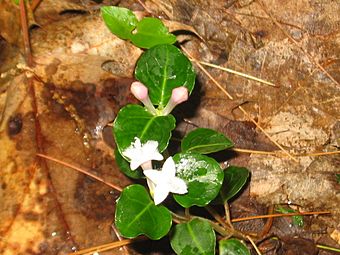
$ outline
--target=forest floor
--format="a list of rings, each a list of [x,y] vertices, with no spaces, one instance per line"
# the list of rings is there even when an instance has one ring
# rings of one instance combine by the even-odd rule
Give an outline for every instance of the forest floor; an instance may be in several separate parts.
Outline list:
[[[176,132],[179,138],[196,127],[214,128],[229,137],[235,144],[235,148],[216,156],[229,163],[246,167],[251,171],[251,178],[247,187],[239,197],[231,203],[231,214],[233,219],[276,212],[275,205],[282,205],[301,212],[328,212],[320,215],[304,216],[304,226],[294,226],[290,217],[263,219],[235,223],[236,228],[258,234],[257,244],[262,254],[337,254],[323,249],[321,245],[340,249],[340,186],[339,182],[340,110],[340,37],[340,5],[338,1],[299,0],[295,1],[267,0],[238,0],[216,1],[196,0],[96,1],[86,0],[32,1],[24,11],[11,0],[2,0],[0,4],[0,208],[0,253],[5,255],[20,254],[65,254],[119,240],[113,225],[115,202],[119,194],[110,187],[64,165],[36,156],[44,154],[90,171],[107,182],[123,187],[133,182],[119,171],[114,158],[115,147],[110,126],[120,108],[130,102],[136,102],[129,90],[136,62],[143,50],[112,35],[103,22],[99,10],[102,5],[119,5],[133,10],[139,17],[150,16],[159,17],[170,30],[177,35],[178,44],[193,62],[197,74],[196,89],[188,102],[176,110],[178,125]],[[127,247],[124,252],[135,254],[173,254],[165,238],[156,242],[143,241]],[[122,250],[117,248],[99,254],[121,254]],[[28,27],[22,26],[25,13],[28,21]]]

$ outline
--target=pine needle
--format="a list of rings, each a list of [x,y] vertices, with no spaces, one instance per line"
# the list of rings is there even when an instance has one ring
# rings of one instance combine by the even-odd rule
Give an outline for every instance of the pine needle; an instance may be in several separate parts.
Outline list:
[[[276,85],[270,82],[253,76],[227,68],[223,67],[213,64],[201,61],[199,61],[200,64],[211,67],[231,73],[245,78],[259,82],[273,87],[277,87]],[[194,58],[193,60],[195,61]]]

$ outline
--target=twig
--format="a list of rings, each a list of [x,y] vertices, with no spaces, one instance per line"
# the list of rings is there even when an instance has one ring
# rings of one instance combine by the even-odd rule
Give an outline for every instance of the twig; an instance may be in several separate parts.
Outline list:
[[[255,243],[251,238],[250,236],[247,236],[247,238],[250,242],[254,248],[258,255],[261,255],[261,253]]]
[[[316,247],[320,249],[331,251],[337,252],[340,253],[340,249],[336,248],[323,245],[317,244]]]
[[[261,237],[265,236],[270,230],[272,226],[274,218],[273,217],[269,217],[271,218],[268,218],[260,234]],[[269,214],[273,214],[274,208],[274,206],[272,205],[270,206],[269,207],[267,213]]]
[[[235,148],[231,148],[228,150],[232,150],[237,152],[246,153],[256,154],[269,155],[275,155],[275,157],[278,153],[274,151],[267,151],[253,150],[247,149]]]
[[[113,223],[111,226],[111,227],[117,237],[119,241],[123,241],[124,239],[122,238],[114,225]],[[129,251],[128,251],[126,246],[123,246],[124,251],[125,255],[128,255],[129,253]]]
[[[277,87],[276,85],[270,82],[253,76],[240,72],[227,68],[223,67],[213,64],[201,61],[199,61],[200,64],[211,67],[225,71],[229,73],[231,73],[245,78],[259,82],[270,86]],[[194,58],[193,61],[195,61]]]
[[[31,50],[30,40],[29,36],[28,23],[26,9],[25,2],[24,0],[20,0],[19,2],[20,12],[20,18],[23,36],[24,45],[26,56],[27,65],[30,67],[34,66],[33,65],[33,58]]]
[[[229,204],[227,200],[225,203],[224,201],[224,208],[226,220],[226,223],[233,228],[231,221],[230,213]]]
[[[76,166],[70,164],[62,161],[58,159],[42,154],[38,153],[37,156],[53,161],[57,163],[65,166],[75,170],[91,177],[107,185],[120,192],[122,192],[123,189],[122,188],[111,183],[107,182],[103,179],[93,174],[88,171]]]
[[[212,215],[215,220],[225,228],[227,229],[231,229],[232,230],[231,226],[229,226],[219,214],[210,206],[205,206],[204,208]]]
[[[276,19],[268,10],[268,9],[262,0],[257,0],[257,2],[265,13],[269,16],[272,21],[287,37],[287,38],[295,44],[309,59],[311,62],[312,63],[324,73],[330,79],[337,85],[339,86],[340,84],[334,79],[332,75],[331,75],[315,60],[311,54],[307,52],[304,48],[301,47],[297,41],[293,38],[291,36],[288,32],[284,30],[282,26]]]
[[[255,124],[257,128],[261,130],[273,143],[285,153],[293,160],[296,162],[298,162],[298,160],[294,157],[278,143],[255,121],[242,106],[238,106],[238,107],[249,120]],[[195,61],[197,65],[213,82],[230,100],[233,100],[233,98],[211,75],[199,62],[197,59],[196,61],[182,45],[181,48],[189,57]]]
[[[73,253],[69,253],[69,255],[91,255],[95,252],[101,252],[110,250],[116,248],[120,247],[133,243],[140,241],[147,240],[145,237],[138,237],[140,238],[130,239],[125,239],[121,241],[118,241],[102,245],[89,248],[78,251]]]
[[[251,216],[242,218],[232,219],[232,222],[238,222],[251,220],[268,218],[279,217],[299,216],[315,215],[330,214],[332,213],[328,211],[318,211],[316,212],[299,212],[295,213],[277,214],[261,215],[255,216]]]
[[[43,0],[32,0],[31,5],[32,12],[34,12],[38,6],[39,6],[42,1]]]

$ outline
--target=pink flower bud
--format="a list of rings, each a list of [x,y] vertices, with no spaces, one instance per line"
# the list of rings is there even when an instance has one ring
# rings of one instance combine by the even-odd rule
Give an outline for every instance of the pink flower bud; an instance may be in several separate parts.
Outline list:
[[[162,112],[163,115],[167,115],[179,104],[187,100],[189,95],[188,89],[186,87],[182,86],[180,87],[178,87],[172,90],[172,94],[170,99],[168,103],[165,107]]]
[[[131,92],[138,100],[142,102],[148,111],[153,114],[156,114],[156,110],[153,105],[149,97],[148,92],[148,88],[143,84],[140,82],[136,81],[132,83],[130,88]]]
[[[188,100],[188,89],[186,87],[182,86],[180,87],[178,87],[172,90],[172,93],[171,100],[177,105],[183,102]]]
[[[138,100],[142,102],[147,98],[148,98],[148,88],[143,84],[140,82],[136,81],[132,83],[130,88],[131,92]]]

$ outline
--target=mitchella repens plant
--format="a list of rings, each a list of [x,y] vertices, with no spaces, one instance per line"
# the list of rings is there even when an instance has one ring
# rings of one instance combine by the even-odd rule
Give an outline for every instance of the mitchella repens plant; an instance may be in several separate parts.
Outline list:
[[[194,88],[196,76],[191,62],[179,49],[172,44],[176,42],[176,37],[172,35],[159,19],[147,17],[139,21],[129,9],[107,6],[101,9],[103,18],[110,31],[120,38],[130,41],[138,47],[146,49],[137,62],[135,70],[135,77],[137,81],[131,84],[131,93],[144,105],[131,104],[127,105],[120,110],[114,122],[113,132],[117,148],[115,152],[116,161],[120,168],[127,176],[137,179],[146,179],[146,185],[134,184],[124,188],[116,203],[115,225],[121,235],[126,238],[134,238],[140,235],[144,235],[155,241],[171,233],[170,242],[173,249],[177,254],[215,254],[216,240],[216,234],[220,235],[219,248],[220,254],[250,254],[245,245],[238,239],[230,238],[233,234],[233,227],[226,231],[219,223],[201,217],[184,214],[193,206],[206,207],[212,202],[216,204],[223,204],[236,195],[246,182],[249,175],[248,169],[232,166],[223,170],[215,159],[206,155],[216,152],[225,150],[232,147],[233,143],[222,134],[210,129],[202,128],[197,128],[186,135],[181,142],[180,150],[174,155],[165,157],[167,148],[177,121],[171,113],[178,104],[188,100],[189,96]],[[173,211],[166,206],[171,198],[183,208],[183,212]],[[175,219],[178,224],[172,226]]]

